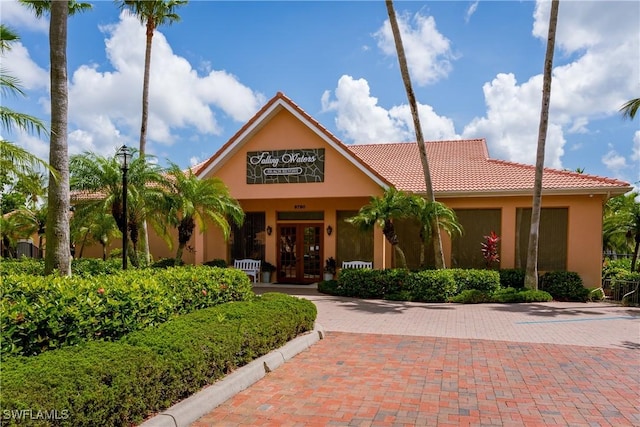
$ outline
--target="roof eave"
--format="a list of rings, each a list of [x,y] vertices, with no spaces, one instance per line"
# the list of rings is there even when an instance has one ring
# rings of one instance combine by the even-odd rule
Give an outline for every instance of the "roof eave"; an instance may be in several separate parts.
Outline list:
[[[435,191],[436,198],[461,198],[484,197],[531,197],[534,189],[518,189],[514,190],[473,190],[451,191]],[[609,187],[573,188],[543,189],[542,196],[560,195],[567,196],[584,195],[588,196],[597,195],[602,195],[608,198],[624,194],[632,190],[634,187],[629,186],[625,187]]]

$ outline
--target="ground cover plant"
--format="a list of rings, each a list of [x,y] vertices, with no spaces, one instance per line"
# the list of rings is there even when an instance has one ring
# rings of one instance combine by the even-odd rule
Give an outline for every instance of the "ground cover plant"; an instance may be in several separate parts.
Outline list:
[[[12,355],[34,355],[52,349],[73,345],[89,340],[116,340],[133,331],[160,324],[178,315],[232,301],[248,300],[254,296],[251,285],[246,275],[239,270],[200,266],[187,266],[162,269],[149,269],[120,271],[110,274],[65,277],[53,276],[36,276],[28,274],[2,274],[2,295],[0,299],[0,349],[3,359]]]
[[[71,426],[125,426],[136,425],[149,415],[162,410],[260,356],[281,346],[296,336],[312,329],[317,314],[315,305],[310,301],[281,294],[271,294],[253,297],[249,300],[224,304],[183,315],[159,325],[129,334],[115,342],[91,341],[29,357],[18,356],[7,358],[1,371],[2,393],[0,397],[0,407],[9,414],[34,408],[50,414],[57,410],[58,419],[49,421],[11,418],[3,420],[3,425],[13,426],[48,425]]]

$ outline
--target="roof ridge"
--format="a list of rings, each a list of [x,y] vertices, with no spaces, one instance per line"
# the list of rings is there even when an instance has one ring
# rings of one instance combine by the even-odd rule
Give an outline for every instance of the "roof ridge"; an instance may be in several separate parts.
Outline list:
[[[486,142],[486,138],[470,138],[468,139],[460,139],[438,140],[425,140],[425,144],[453,143],[468,142]],[[345,143],[345,145],[350,146],[360,146],[383,145],[403,145],[416,144],[416,141],[402,141],[400,142],[373,142],[357,143],[353,143],[349,144]]]
[[[628,184],[627,182],[614,178],[610,178],[597,175],[581,173],[564,169],[558,169],[550,167],[544,167],[544,171],[552,172],[573,177],[585,179],[592,179],[603,182],[614,184]],[[487,158],[488,161],[502,164],[515,166],[523,168],[535,170],[536,166],[528,164],[519,162],[510,161],[499,159]]]

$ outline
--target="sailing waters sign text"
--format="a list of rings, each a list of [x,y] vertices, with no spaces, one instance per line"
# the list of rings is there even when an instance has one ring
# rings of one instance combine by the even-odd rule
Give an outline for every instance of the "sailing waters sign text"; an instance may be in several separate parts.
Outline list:
[[[247,184],[293,183],[301,183],[324,182],[325,149],[289,149],[285,150],[259,151],[247,152]]]

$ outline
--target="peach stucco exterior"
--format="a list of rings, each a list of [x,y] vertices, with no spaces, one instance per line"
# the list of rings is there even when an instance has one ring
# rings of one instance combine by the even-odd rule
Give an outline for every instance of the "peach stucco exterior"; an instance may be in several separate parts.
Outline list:
[[[278,94],[268,103],[207,161],[192,168],[200,178],[218,177],[227,185],[232,196],[239,201],[244,211],[264,213],[265,231],[260,237],[264,242],[264,259],[274,265],[278,265],[278,226],[310,221],[278,220],[278,212],[323,212],[322,219],[313,221],[322,231],[320,258],[336,257],[338,234],[325,232],[328,226],[336,229],[337,211],[358,211],[371,197],[383,194],[385,189],[394,186],[402,190],[400,183],[406,183],[407,188],[416,188],[415,175],[396,165],[390,173],[389,164],[381,164],[376,157],[366,157],[373,149],[361,146],[353,148],[344,144],[282,94]],[[567,208],[567,240],[566,269],[580,274],[586,287],[599,286],[601,279],[602,251],[602,207],[608,198],[629,190],[628,184],[600,177],[581,177],[554,170],[549,179],[559,180],[555,187],[543,190],[542,208]],[[500,209],[500,230],[495,230],[501,237],[500,250],[501,268],[514,268],[516,264],[516,237],[517,209],[532,207],[531,189],[498,188],[478,191],[472,188],[467,190],[452,186],[450,191],[446,191],[446,182],[440,180],[441,190],[436,189],[436,198],[452,209]],[[247,153],[324,148],[324,178],[322,182],[296,183],[248,183]],[[188,245],[184,258],[185,262],[198,264],[215,259],[229,260],[229,244],[224,240],[220,230],[212,226],[205,231],[197,230]],[[373,268],[387,268],[393,266],[393,251],[382,235],[380,228],[376,227],[374,233]],[[164,242],[152,233],[151,246],[154,258],[171,257],[175,254],[167,248]],[[505,182],[509,181],[509,175],[522,169],[522,165],[493,160],[488,166],[507,171]],[[447,235],[443,233],[443,247],[447,266],[451,266],[453,244]],[[446,168],[447,157],[439,156],[436,170],[460,177],[460,171]],[[477,173],[482,173],[483,165],[472,158],[471,162]],[[476,147],[484,141],[468,141]],[[481,144],[479,153],[487,147]],[[570,184],[562,186],[566,179]]]

